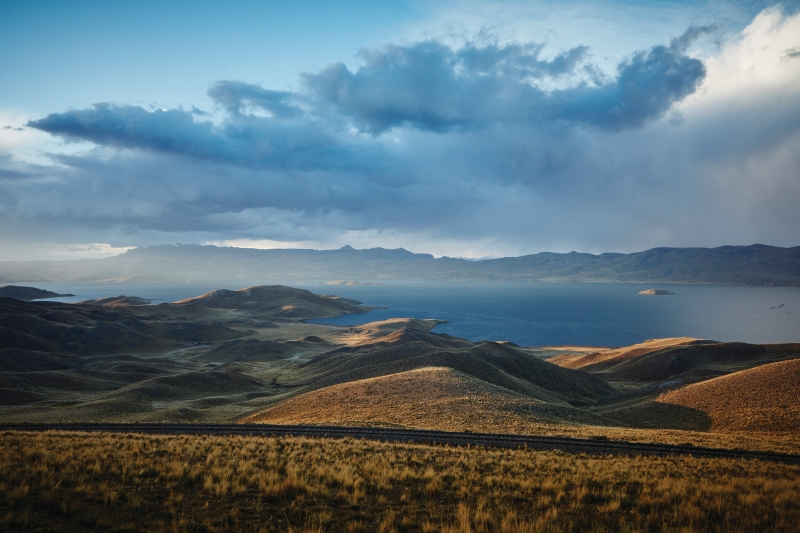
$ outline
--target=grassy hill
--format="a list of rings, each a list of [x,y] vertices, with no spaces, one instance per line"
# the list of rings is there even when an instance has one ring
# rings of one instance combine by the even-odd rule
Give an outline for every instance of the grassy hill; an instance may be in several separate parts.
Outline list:
[[[706,442],[708,432],[735,432],[732,420],[754,421],[749,434],[798,435],[794,419],[778,416],[798,407],[790,384],[777,381],[779,374],[760,374],[773,368],[770,364],[800,360],[800,344],[754,345],[687,338],[657,339],[618,349],[579,347],[523,348],[507,342],[473,342],[434,332],[438,320],[392,319],[351,327],[316,325],[303,321],[307,318],[368,311],[355,301],[277,286],[262,286],[234,291],[216,291],[171,304],[148,305],[129,295],[75,304],[0,299],[0,419],[10,421],[84,420],[229,422],[239,420],[322,423],[383,424],[447,429],[603,436],[641,440],[666,439],[672,442]],[[787,393],[772,401],[770,391],[778,386]],[[739,394],[757,403],[734,402]],[[750,440],[744,446],[773,446]],[[774,446],[792,446],[775,437]],[[721,398],[731,412],[722,412]]]
[[[591,404],[598,398],[617,392],[604,382],[583,372],[560,368],[524,351],[501,343],[487,342],[465,344],[463,340],[415,330],[413,337],[404,341],[405,336],[397,333],[409,333],[404,329],[392,334],[398,340],[338,349],[321,355],[299,367],[286,385],[303,385],[302,392],[341,383],[386,375],[427,367],[447,367],[494,385],[533,397],[550,396],[577,406]]]
[[[0,416],[7,420],[215,420],[235,418],[254,409],[247,405],[228,411],[226,405],[243,403],[275,392],[269,383],[282,369],[274,366],[280,359],[305,358],[286,364],[290,367],[336,346],[308,333],[320,327],[302,325],[302,319],[369,311],[354,301],[283,287],[255,287],[238,291],[224,291],[173,304],[146,305],[142,298],[123,296],[70,304],[51,302],[28,302],[0,297],[0,404],[9,407]]]
[[[698,381],[772,362],[800,358],[800,344],[771,344],[757,345],[742,343],[727,343],[685,338],[659,339],[619,349],[580,355],[569,355],[553,357],[549,361],[562,367],[582,370],[625,389],[657,384],[672,381],[676,384]]]
[[[277,285],[266,285],[245,288],[234,291],[218,289],[196,297],[174,302],[179,306],[194,306],[215,309],[233,309],[253,312],[268,317],[296,318],[300,319],[332,317],[356,313],[365,313],[375,308],[360,306],[361,302],[331,295],[318,295],[306,290]]]
[[[718,402],[707,385],[722,380],[758,371],[770,363],[800,359],[800,344],[776,344],[754,345],[742,343],[725,343],[686,338],[659,339],[620,349],[596,351],[590,353],[558,355],[547,360],[566,368],[578,368],[614,386],[620,393],[600,399],[590,410],[596,413],[632,427],[653,428],[667,428],[706,431],[724,427],[717,420],[720,415],[704,407],[701,397],[705,392],[709,396],[704,400],[710,407]],[[756,399],[770,396],[771,385],[765,381],[760,384],[756,379],[748,392]],[[685,391],[694,390],[692,401],[661,401],[665,392],[672,391],[678,395]],[[743,419],[752,417],[742,403],[732,402],[730,408],[731,417],[741,405]],[[791,420],[786,419],[785,431],[797,432]],[[798,406],[800,402],[796,398],[785,405]]]
[[[330,386],[292,398],[242,420],[251,423],[361,425],[417,427],[455,431],[463,430],[504,433],[528,433],[541,429],[541,425],[567,423],[601,425],[611,425],[609,421],[583,410],[574,408],[556,395],[542,391],[538,398],[505,389],[448,367],[425,367],[412,370]]]
[[[659,403],[682,406],[702,411],[710,417],[710,430],[717,432],[741,432],[762,434],[771,432],[788,433],[800,436],[800,360],[796,359],[761,366],[695,384],[660,395],[657,399]]]

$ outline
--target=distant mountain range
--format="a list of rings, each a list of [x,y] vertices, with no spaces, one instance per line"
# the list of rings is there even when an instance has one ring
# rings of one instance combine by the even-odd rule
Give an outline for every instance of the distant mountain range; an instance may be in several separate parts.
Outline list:
[[[412,253],[406,250],[377,248],[358,250],[346,246],[337,250],[281,249],[268,250],[192,245],[167,245],[138,248],[111,258],[58,261],[0,262],[0,283],[43,281],[124,281],[157,282],[240,279],[245,280],[337,280],[514,281],[568,281],[800,286],[800,247],[784,248],[756,244],[749,246],[726,246],[715,248],[659,248],[628,254],[546,253],[477,261]]]

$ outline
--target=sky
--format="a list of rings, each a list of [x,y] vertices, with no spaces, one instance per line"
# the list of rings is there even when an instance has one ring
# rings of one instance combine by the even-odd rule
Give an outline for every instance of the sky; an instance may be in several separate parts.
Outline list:
[[[264,248],[396,248],[455,257],[516,256],[546,251],[633,252],[661,246],[800,245],[800,1],[523,1],[161,2],[4,0],[0,14],[0,261],[105,257],[139,246],[185,243]]]

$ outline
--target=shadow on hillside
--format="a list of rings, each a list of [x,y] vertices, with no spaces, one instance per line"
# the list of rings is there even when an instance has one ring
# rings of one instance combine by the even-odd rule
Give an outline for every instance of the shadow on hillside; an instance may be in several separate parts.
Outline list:
[[[688,407],[650,400],[650,401],[641,403],[623,408],[617,409],[612,412],[605,411],[603,414],[627,425],[634,427],[646,429],[672,429],[698,431],[708,431],[712,424],[712,419],[706,412]]]

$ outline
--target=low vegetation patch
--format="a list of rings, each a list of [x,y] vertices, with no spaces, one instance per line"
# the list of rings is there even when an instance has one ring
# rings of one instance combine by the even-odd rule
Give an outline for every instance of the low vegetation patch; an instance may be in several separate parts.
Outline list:
[[[233,437],[8,432],[0,435],[0,529],[19,531],[81,531],[86,529],[117,531],[421,531],[425,532],[654,531],[795,531],[800,519],[800,467],[755,461],[666,457],[596,457],[550,452],[396,444],[363,441],[296,438]]]

